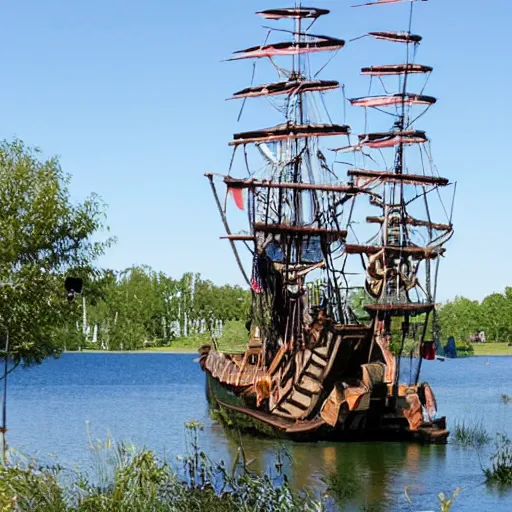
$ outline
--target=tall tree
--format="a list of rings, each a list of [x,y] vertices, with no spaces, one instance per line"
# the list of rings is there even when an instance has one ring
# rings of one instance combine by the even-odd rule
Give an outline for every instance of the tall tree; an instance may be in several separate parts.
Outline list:
[[[56,339],[60,328],[69,322],[70,316],[79,317],[80,303],[67,303],[63,286],[65,274],[72,273],[87,280],[96,272],[93,266],[95,260],[113,240],[108,238],[105,242],[93,241],[92,236],[104,227],[104,207],[97,195],[91,195],[81,203],[73,204],[68,189],[70,177],[63,172],[57,158],[43,159],[40,150],[26,147],[20,140],[0,142],[0,337],[10,336],[10,354],[16,364],[31,365],[60,350]]]

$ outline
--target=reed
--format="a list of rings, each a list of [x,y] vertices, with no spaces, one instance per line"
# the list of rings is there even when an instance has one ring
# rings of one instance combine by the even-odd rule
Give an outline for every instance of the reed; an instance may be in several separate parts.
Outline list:
[[[278,457],[274,468],[262,476],[249,469],[250,464],[241,445],[231,468],[227,469],[223,462],[213,463],[199,447],[199,434],[203,427],[200,423],[192,421],[186,424],[187,454],[177,458],[177,466],[173,467],[150,450],[138,449],[127,443],[116,443],[108,436],[105,441],[93,440],[89,432],[89,446],[93,456],[92,473],[66,472],[58,466],[40,468],[34,460],[15,460],[0,469],[0,512],[164,512],[196,512],[210,510],[221,512],[290,512],[294,511],[317,512],[323,510],[323,504],[304,493],[296,493],[292,491],[282,470],[282,460]]]
[[[467,424],[464,420],[461,422],[456,422],[454,430],[453,437],[456,443],[463,446],[470,446],[476,448],[478,448],[488,443],[491,439],[486,429],[481,421],[473,424]]]
[[[495,440],[496,446],[496,450],[491,457],[491,464],[489,468],[485,468],[483,469],[487,482],[494,483],[504,486],[511,487],[512,485],[512,441],[506,434],[498,433]]]

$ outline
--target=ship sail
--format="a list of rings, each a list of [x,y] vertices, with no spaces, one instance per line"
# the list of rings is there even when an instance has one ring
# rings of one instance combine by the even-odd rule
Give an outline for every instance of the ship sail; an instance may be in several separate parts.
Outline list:
[[[400,358],[413,316],[424,320],[425,326],[435,311],[435,285],[438,263],[445,252],[444,244],[454,234],[451,220],[436,217],[444,210],[431,206],[432,192],[450,188],[449,180],[438,175],[432,162],[429,139],[425,131],[415,127],[415,121],[438,100],[414,86],[413,77],[426,80],[433,68],[414,62],[412,50],[423,38],[408,32],[380,31],[366,34],[379,44],[398,43],[394,48],[406,50],[402,63],[367,66],[360,71],[382,85],[391,77],[400,82],[397,92],[389,85],[348,101],[356,114],[365,108],[365,128],[355,137],[343,113],[331,113],[324,99],[345,91],[338,80],[317,77],[332,61],[335,53],[345,47],[345,41],[337,37],[313,34],[309,30],[329,14],[329,10],[303,6],[300,0],[293,1],[294,6],[262,10],[256,14],[277,24],[290,24],[285,28],[270,28],[262,44],[236,51],[230,61],[253,59],[253,78],[266,65],[266,79],[238,90],[229,99],[242,99],[243,123],[249,108],[261,120],[264,105],[281,119],[276,124],[250,125],[237,131],[230,142],[232,157],[226,174],[207,174],[226,233],[220,237],[229,243],[252,296],[247,347],[243,354],[223,353],[215,344],[201,348],[200,364],[207,374],[207,388],[215,406],[243,416],[250,422],[292,437],[318,438],[333,435],[341,439],[344,432],[378,432],[442,443],[448,435],[443,418],[423,422],[422,408],[433,411],[430,386],[416,382],[401,383]],[[393,318],[403,317],[403,336],[399,352],[392,351]],[[357,312],[353,302],[355,290],[367,290],[366,318]],[[340,168],[339,152],[354,158],[349,169]],[[373,114],[393,118],[392,126],[373,123]],[[373,0],[364,5],[396,4],[403,0]],[[250,267],[240,254],[249,251]],[[370,238],[358,232],[362,223]],[[361,205],[373,212],[361,215]],[[359,277],[364,282],[352,286]],[[424,330],[420,349],[424,350]],[[413,0],[409,0],[412,16]]]

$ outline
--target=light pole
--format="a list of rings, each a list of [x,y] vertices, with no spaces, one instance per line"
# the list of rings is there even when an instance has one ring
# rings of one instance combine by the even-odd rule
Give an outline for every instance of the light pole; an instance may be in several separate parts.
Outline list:
[[[7,427],[6,429],[6,417],[7,411],[6,407],[7,401],[7,386],[8,364],[9,342],[9,336],[7,333],[6,338],[5,346],[4,363],[4,374],[3,379],[4,381],[2,403],[2,424],[0,428],[0,432],[2,436],[2,457],[4,466],[6,462],[7,447],[6,438]]]

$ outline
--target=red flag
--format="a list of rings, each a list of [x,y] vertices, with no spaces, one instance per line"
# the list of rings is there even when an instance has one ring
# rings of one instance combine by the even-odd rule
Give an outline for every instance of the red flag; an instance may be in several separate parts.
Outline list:
[[[243,192],[242,188],[229,187],[228,189],[231,193],[233,197],[234,201],[236,205],[240,210],[244,210]]]
[[[421,357],[427,360],[434,360],[435,358],[435,347],[433,342],[431,341],[424,341],[422,345],[421,346]]]

